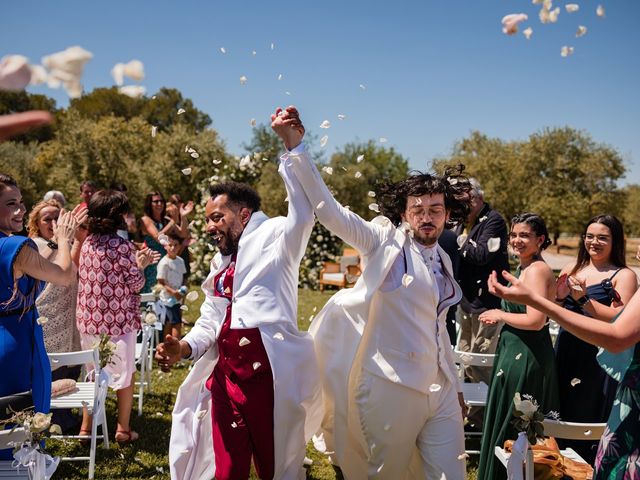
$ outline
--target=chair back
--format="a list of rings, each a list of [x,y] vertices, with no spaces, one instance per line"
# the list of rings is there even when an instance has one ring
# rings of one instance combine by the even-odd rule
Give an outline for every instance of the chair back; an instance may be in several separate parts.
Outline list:
[[[13,429],[8,429],[0,431],[0,450],[14,447],[14,444],[20,444],[27,440],[27,433],[25,428],[17,428]]]
[[[597,440],[604,434],[606,423],[584,423],[568,422],[545,419],[543,422],[544,432],[545,436],[551,436],[556,438],[574,440]]]
[[[93,364],[97,374],[99,373],[100,367],[99,353],[97,348],[92,349],[72,352],[58,353],[47,353],[52,367],[57,367],[73,365],[82,365]]]
[[[495,358],[496,354],[485,354],[466,352],[454,350],[455,362],[465,366],[473,366],[492,367],[494,363]]]

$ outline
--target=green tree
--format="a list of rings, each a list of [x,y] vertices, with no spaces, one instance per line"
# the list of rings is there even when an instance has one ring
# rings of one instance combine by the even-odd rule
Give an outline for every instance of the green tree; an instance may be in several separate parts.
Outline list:
[[[26,206],[28,210],[38,201],[42,198],[42,194],[46,191],[45,184],[45,176],[38,173],[35,163],[35,159],[39,148],[37,143],[33,142],[26,144],[19,142],[7,141],[0,143],[0,172],[11,175],[17,182],[20,189]]]
[[[42,110],[47,111],[55,115],[58,112],[55,100],[44,95],[31,94],[24,91],[14,92],[0,91],[0,115],[17,112],[22,112],[32,110]],[[52,139],[55,129],[55,125],[47,125],[35,128],[26,133],[19,136],[13,137],[13,141],[28,143],[32,141],[43,142]]]
[[[637,214],[640,212],[640,185],[634,184],[625,186],[623,190],[626,196],[622,213],[621,221],[623,221],[625,231],[628,235],[637,237],[640,236],[640,215]]]

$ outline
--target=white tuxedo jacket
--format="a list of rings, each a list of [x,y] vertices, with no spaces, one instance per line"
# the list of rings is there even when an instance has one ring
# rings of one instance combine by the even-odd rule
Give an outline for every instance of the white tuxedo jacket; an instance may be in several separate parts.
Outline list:
[[[400,385],[429,394],[429,386],[434,383],[439,370],[460,391],[453,353],[446,329],[446,315],[449,305],[457,303],[462,295],[453,275],[450,257],[438,246],[445,273],[452,281],[456,293],[438,314],[439,293],[432,271],[426,281],[432,287],[423,292],[427,308],[419,312],[407,309],[403,313],[402,288],[398,289],[398,298],[392,309],[377,300],[381,286],[389,271],[403,249],[409,250],[410,239],[404,228],[397,228],[384,216],[368,222],[335,201],[308,155],[304,151],[297,154],[290,153],[291,162],[287,164],[301,184],[312,205],[322,207],[314,209],[322,224],[355,248],[363,255],[365,266],[362,276],[352,289],[344,289],[335,294],[315,318],[310,328],[322,377],[325,415],[321,426],[329,450],[334,450],[337,461],[348,480],[366,478],[367,445],[361,432],[359,416],[354,400],[357,379],[362,370],[388,380],[390,390]],[[424,322],[438,325],[428,346],[419,346],[409,337],[405,337],[405,351],[385,351],[382,345],[390,337],[396,343],[403,327],[402,317],[420,315]],[[394,314],[391,318],[388,310],[393,310]],[[401,404],[390,408],[403,408]]]
[[[289,198],[288,216],[270,219],[262,212],[254,212],[240,239],[233,285],[231,329],[259,328],[272,369],[274,385],[274,419],[275,479],[304,479],[303,464],[306,444],[319,427],[322,414],[320,380],[311,335],[298,331],[297,320],[298,270],[313,224],[313,211],[299,184],[282,166],[289,161],[285,154],[281,161],[279,173],[283,177]],[[210,274],[202,285],[205,297],[200,316],[192,330],[185,337],[196,355],[201,355],[179,389],[173,413],[169,455],[172,480],[209,480],[216,474],[211,431],[211,395],[204,385],[218,359],[217,339],[224,321],[228,300],[214,296],[214,278],[230,263],[230,256],[223,256],[218,253],[212,261]]]

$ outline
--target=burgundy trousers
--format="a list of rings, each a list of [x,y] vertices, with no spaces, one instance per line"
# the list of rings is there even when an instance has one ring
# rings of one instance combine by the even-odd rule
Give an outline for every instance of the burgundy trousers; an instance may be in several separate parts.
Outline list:
[[[221,368],[216,367],[207,383],[212,395],[212,427],[216,472],[214,477],[218,480],[245,480],[249,478],[251,460],[252,456],[256,470],[260,479],[272,479],[274,474],[274,465],[273,410],[274,406],[273,381],[271,370],[267,365],[263,365],[262,372],[248,379],[241,380],[234,375],[227,376]]]

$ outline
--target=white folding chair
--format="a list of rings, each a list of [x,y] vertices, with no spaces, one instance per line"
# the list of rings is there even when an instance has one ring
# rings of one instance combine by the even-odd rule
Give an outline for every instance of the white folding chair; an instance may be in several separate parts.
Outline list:
[[[77,382],[75,391],[51,399],[51,409],[87,408],[89,414],[92,418],[92,426],[91,435],[68,435],[52,436],[52,438],[79,439],[90,439],[90,453],[88,457],[62,457],[61,461],[89,461],[89,479],[93,479],[95,471],[95,459],[97,439],[103,439],[103,448],[108,449],[109,445],[105,405],[109,379],[108,373],[100,368],[99,353],[97,349],[63,353],[52,353],[48,354],[51,365],[57,367],[71,365],[86,365],[93,364],[94,372],[89,371],[86,382]],[[102,426],[102,435],[97,434],[98,426]]]
[[[151,369],[153,358],[153,352],[152,339],[154,335],[154,329],[153,325],[143,324],[142,331],[142,337],[141,342],[136,343],[135,357],[136,365],[139,366],[139,380],[135,382],[138,392],[133,397],[138,399],[138,415],[142,416],[142,410],[145,390],[150,390],[151,380]]]
[[[454,350],[454,354],[455,360],[459,367],[458,372],[461,379],[464,379],[464,367],[471,366],[492,367],[495,359],[495,354],[485,354],[466,352]],[[462,382],[462,392],[464,397],[465,403],[468,407],[482,407],[486,406],[489,388],[487,384],[483,382]],[[481,436],[483,432],[465,432],[465,435],[469,437],[474,436]],[[473,450],[467,449],[465,453],[472,454],[479,454],[479,450]]]
[[[0,449],[13,448],[15,443],[18,444],[23,442],[28,438],[24,428],[15,428],[13,431],[10,429],[0,431]],[[22,467],[19,469],[13,466],[13,462],[9,459],[4,461],[0,461],[0,479],[4,480],[9,479],[29,479],[28,469]]]
[[[597,440],[601,438],[604,433],[606,427],[606,423],[586,423],[568,422],[545,419],[543,422],[544,432],[545,436],[551,436],[559,439],[576,440]]]

